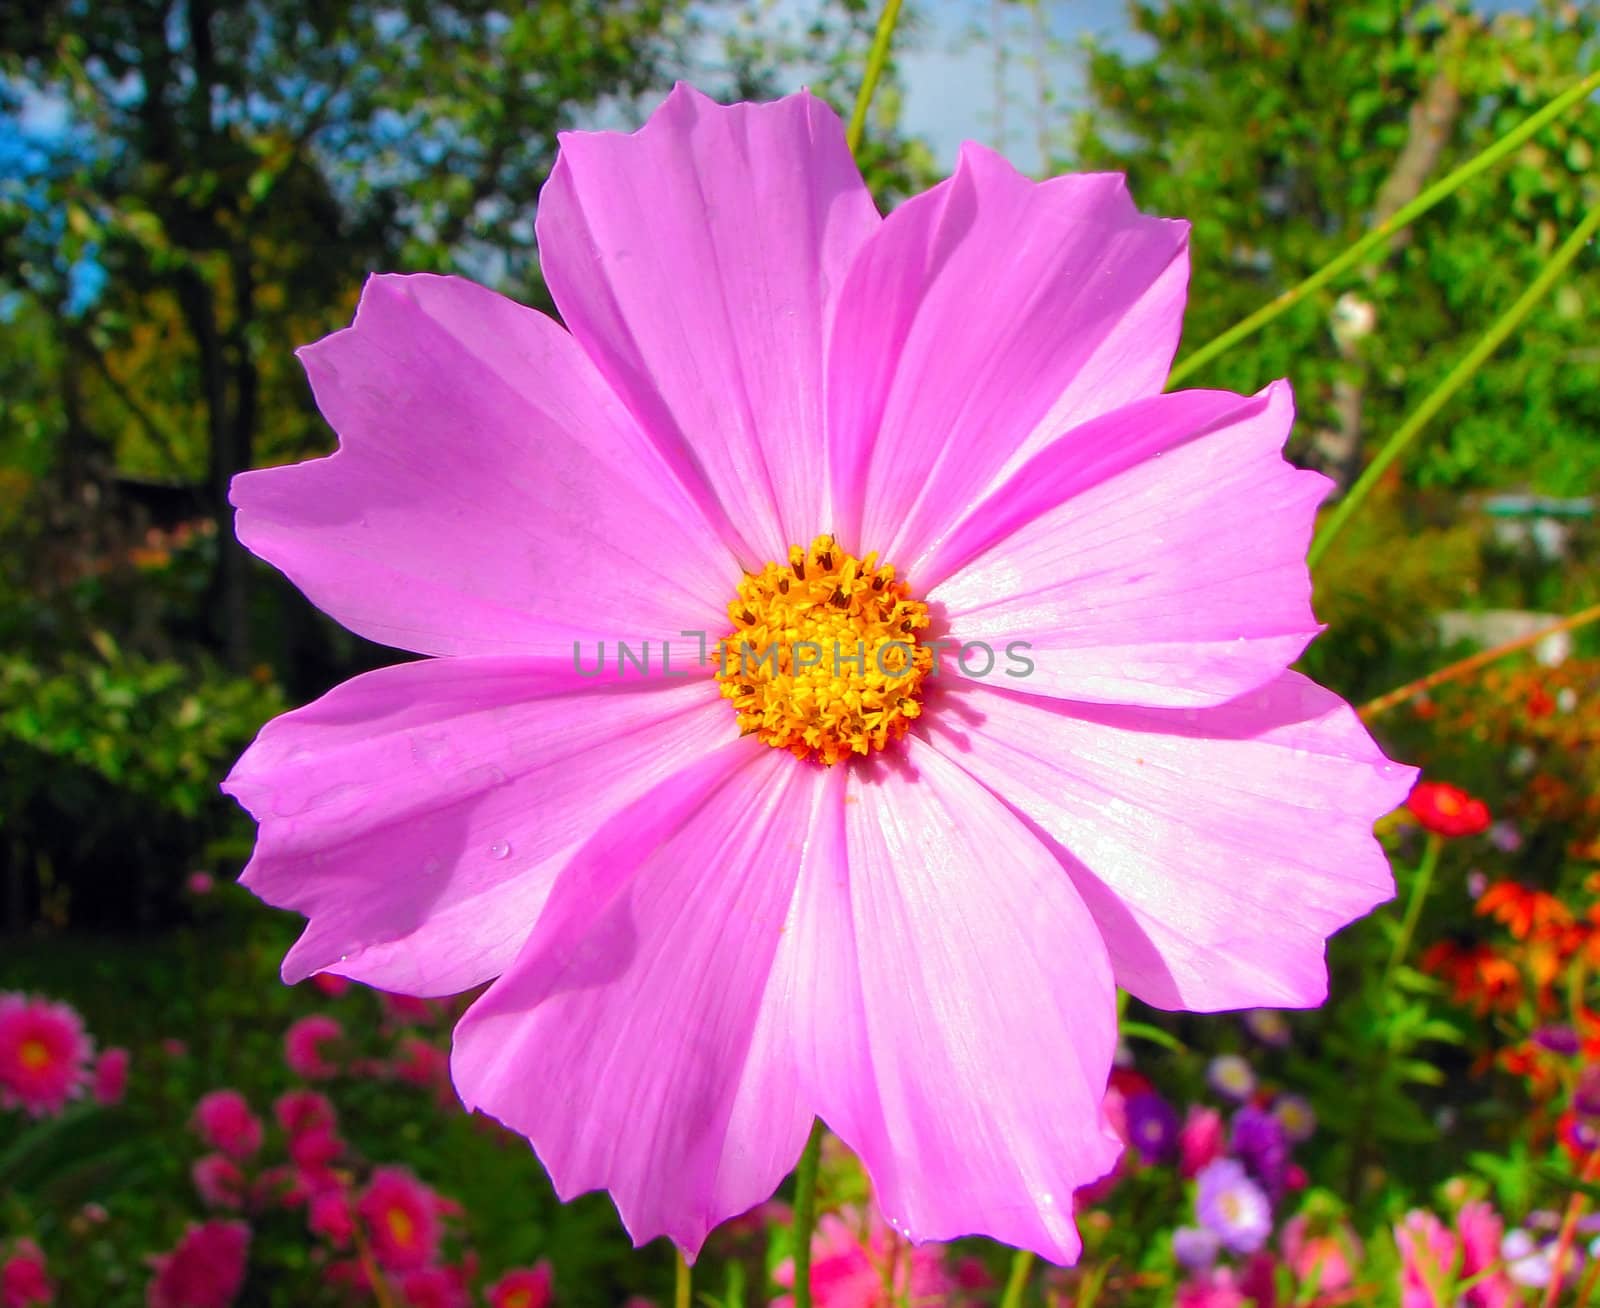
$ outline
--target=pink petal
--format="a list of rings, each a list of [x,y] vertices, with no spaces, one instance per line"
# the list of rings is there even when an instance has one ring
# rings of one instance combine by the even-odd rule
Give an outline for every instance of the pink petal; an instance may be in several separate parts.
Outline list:
[[[554,172],[541,197],[537,222],[542,268],[562,317],[709,512],[720,502],[730,525],[727,538],[747,569],[784,556],[789,544],[808,542],[828,525],[822,402],[824,333],[851,257],[880,222],[831,109],[805,92],[770,104],[722,107],[682,84],[637,133],[566,133]]]
[[[829,774],[743,739],[714,752],[604,826],[559,878],[537,932],[509,971],[472,1007],[457,1028],[452,1065],[456,1085],[468,1108],[480,1108],[530,1139],[564,1200],[589,1189],[608,1188],[637,1244],[665,1233],[692,1255],[713,1225],[768,1198],[800,1153],[812,1115],[802,1108],[790,1058],[774,1046],[763,1010],[790,1002],[774,985],[774,965],[799,868]]]
[[[502,972],[530,935],[558,869],[594,829],[737,729],[708,677],[580,681],[569,667],[513,658],[423,660],[367,673],[267,725],[223,784],[260,822],[255,853],[241,880],[264,901],[308,915],[307,930],[283,961],[284,978],[292,983],[325,969],[398,993],[434,995],[459,992]]]
[[[866,1163],[884,1214],[901,1233],[918,1241],[979,1233],[1070,1263],[1080,1248],[1072,1218],[1074,1190],[1104,1175],[1121,1147],[1099,1116],[1115,1042],[1115,1002],[1109,962],[1093,921],[1052,854],[990,794],[914,736],[901,759],[850,768],[842,813],[849,867],[808,869],[785,944],[804,965],[793,968],[801,1074],[819,1114]]]
[[[460,278],[383,276],[368,280],[353,325],[301,351],[319,406],[342,440],[331,457],[240,475],[231,490],[241,542],[288,575],[314,603],[353,631],[388,644],[428,654],[549,653],[569,658],[575,637],[636,640],[719,626],[738,567],[567,332],[544,316]]]
[[[981,642],[996,651],[998,670],[977,650],[964,665],[953,658],[941,665],[1034,694],[1095,702],[1185,707],[1220,703],[1274,680],[1316,634],[1305,553],[1327,478],[1291,467],[1279,454],[1293,419],[1292,394],[1282,381],[1249,399],[1213,392],[1181,392],[1127,407],[1060,438],[966,518],[935,553],[929,571],[956,573],[926,593],[945,613],[948,642]],[[1003,655],[1007,645],[1027,641],[1031,673]]]
[[[952,178],[898,207],[857,257],[843,291],[828,358],[828,408],[836,528],[849,548],[877,550],[904,570],[950,526],[958,510],[1060,433],[1121,405],[1159,393],[1178,340],[1187,276],[1187,224],[1144,217],[1135,210],[1120,175],[1077,175],[1031,183],[991,151],[969,143]]]
[[[1389,762],[1343,700],[1295,673],[1233,702],[1200,711],[1081,706],[962,682],[948,682],[920,725],[939,749],[1021,814],[1054,848],[1093,914],[1110,950],[1118,984],[1153,1006],[1199,1010],[1313,1006],[1326,997],[1325,938],[1394,893],[1390,865],[1371,832],[1372,822],[1405,799],[1416,770]]]

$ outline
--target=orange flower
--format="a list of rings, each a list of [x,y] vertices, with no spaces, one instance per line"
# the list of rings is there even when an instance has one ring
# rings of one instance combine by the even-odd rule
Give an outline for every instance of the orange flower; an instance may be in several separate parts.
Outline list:
[[[1490,886],[1478,900],[1476,910],[1479,915],[1490,916],[1507,927],[1517,940],[1526,940],[1537,931],[1543,939],[1573,924],[1572,914],[1565,904],[1553,895],[1510,881],[1503,881]]]
[[[1516,965],[1500,955],[1488,944],[1463,945],[1447,940],[1433,945],[1422,955],[1421,966],[1423,970],[1446,980],[1451,985],[1456,1002],[1472,1006],[1480,1016],[1492,1010],[1510,1012],[1517,1007],[1522,992],[1521,975]]]

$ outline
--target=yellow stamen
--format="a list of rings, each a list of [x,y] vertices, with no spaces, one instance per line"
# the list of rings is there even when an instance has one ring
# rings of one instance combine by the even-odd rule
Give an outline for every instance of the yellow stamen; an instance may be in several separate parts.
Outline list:
[[[37,1039],[29,1039],[22,1042],[19,1051],[19,1058],[24,1067],[30,1071],[39,1071],[49,1066],[52,1061],[51,1051],[44,1041]]]
[[[927,604],[911,598],[909,584],[895,579],[895,568],[878,565],[875,552],[859,559],[839,548],[831,536],[821,535],[807,549],[791,545],[787,564],[770,562],[758,573],[745,575],[728,610],[735,629],[720,643],[717,675],[722,695],[732,701],[742,730],[769,745],[831,765],[854,755],[866,755],[902,737],[921,710],[921,687],[933,664],[933,651],[917,638],[930,622]]]
[[[398,1207],[391,1207],[385,1215],[391,1237],[397,1245],[408,1246],[412,1243],[415,1232],[415,1223],[409,1213]]]

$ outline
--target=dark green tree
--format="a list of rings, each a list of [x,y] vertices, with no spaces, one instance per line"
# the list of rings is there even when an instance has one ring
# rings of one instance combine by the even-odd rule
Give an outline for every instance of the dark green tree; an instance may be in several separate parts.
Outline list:
[[[1310,272],[1577,79],[1596,55],[1594,7],[1547,2],[1536,13],[1489,16],[1465,4],[1419,4],[1388,0],[1170,0],[1132,6],[1133,23],[1149,50],[1135,55],[1094,48],[1089,60],[1091,107],[1079,119],[1074,166],[1125,168],[1141,207],[1194,220],[1194,268],[1185,342],[1198,346]],[[1251,390],[1280,374],[1297,381],[1300,454],[1348,481],[1374,446],[1515,296],[1596,197],[1591,165],[1600,142],[1600,108],[1591,101],[1539,135],[1506,163],[1432,211],[1376,259],[1220,359],[1191,382]],[[1515,341],[1501,351],[1441,418],[1410,466],[1420,483],[1461,487],[1526,485],[1555,494],[1577,494],[1600,483],[1600,385],[1593,345],[1600,323],[1600,268],[1588,257]]]

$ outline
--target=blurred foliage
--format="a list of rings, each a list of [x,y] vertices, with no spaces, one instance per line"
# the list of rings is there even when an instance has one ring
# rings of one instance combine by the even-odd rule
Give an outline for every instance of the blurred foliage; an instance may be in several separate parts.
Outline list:
[[[1597,10],[1548,0],[1530,13],[1486,14],[1468,5],[1349,0],[1331,3],[1174,0],[1131,7],[1143,44],[1090,49],[1092,108],[1080,115],[1073,165],[1125,169],[1142,208],[1192,220],[1194,271],[1184,341],[1202,344],[1330,259],[1368,228],[1572,84],[1596,54]],[[1294,379],[1299,407],[1298,454],[1348,480],[1368,450],[1431,388],[1520,290],[1596,198],[1592,166],[1600,141],[1600,106],[1591,100],[1548,127],[1500,167],[1442,203],[1391,244],[1388,255],[1312,297],[1206,369],[1194,382],[1250,392],[1281,375]],[[1410,461],[1416,485],[1455,487],[1528,485],[1553,494],[1583,494],[1600,484],[1600,377],[1594,343],[1600,326],[1600,267],[1589,258],[1449,407]]]

